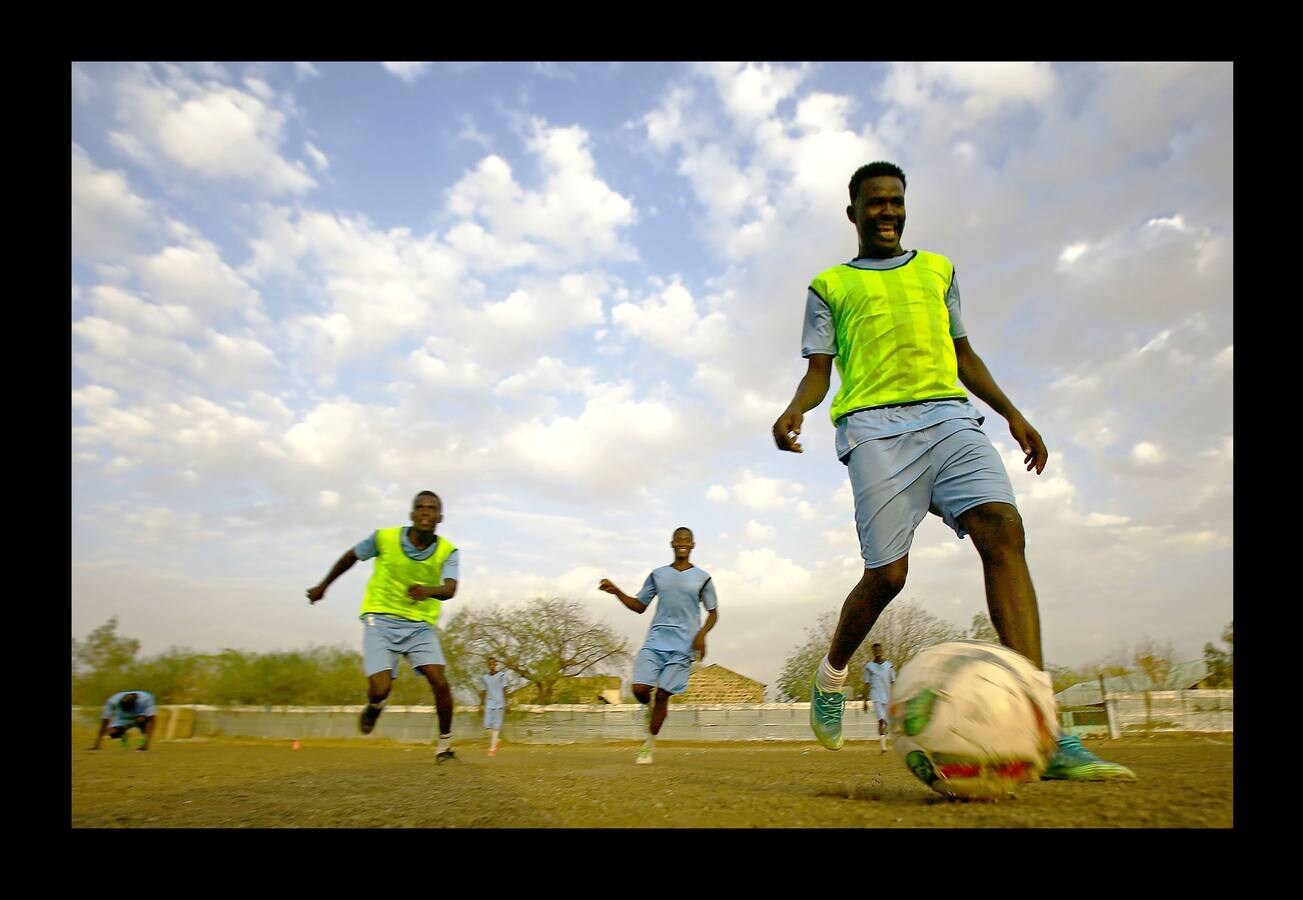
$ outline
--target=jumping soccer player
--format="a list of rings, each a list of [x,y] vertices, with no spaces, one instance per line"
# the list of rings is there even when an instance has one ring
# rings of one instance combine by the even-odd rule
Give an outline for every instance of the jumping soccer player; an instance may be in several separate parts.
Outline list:
[[[628,596],[607,578],[600,580],[599,589],[615,596],[628,608],[642,614],[657,596],[660,600],[643,646],[636,657],[631,688],[639,703],[652,703],[648,735],[636,758],[636,764],[652,764],[656,737],[666,717],[669,698],[684,691],[687,687],[693,661],[705,659],[707,635],[717,622],[717,598],[710,574],[690,563],[690,555],[695,545],[692,531],[684,526],[674,530],[670,544],[675,555],[672,563],[653,570],[636,597]],[[709,611],[704,626],[700,621],[699,604]]]
[[[888,718],[888,706],[891,685],[895,680],[895,672],[892,663],[883,657],[881,643],[874,643],[871,647],[873,659],[865,664],[863,671],[863,679],[865,687],[864,711],[868,711],[868,702],[872,701],[879,732],[881,749],[884,754],[887,750]]]
[[[490,745],[488,751],[490,757],[495,756],[506,707],[505,691],[507,680],[507,671],[498,672],[496,658],[488,657],[486,661],[488,673],[480,675],[480,699],[483,710],[484,728],[490,731]]]
[[[359,614],[364,624],[364,663],[368,684],[368,702],[359,719],[361,733],[370,734],[382,712],[397,672],[398,657],[405,654],[413,668],[424,675],[432,687],[440,730],[435,760],[440,763],[456,758],[451,746],[453,699],[445,674],[445,661],[435,627],[442,601],[455,597],[459,567],[459,550],[435,531],[443,518],[440,498],[431,491],[423,491],[415,496],[411,513],[412,525],[379,529],[345,552],[320,584],[305,591],[312,605],[323,598],[329,586],[358,561],[375,558],[373,573],[367,585]]]
[[[845,601],[827,656],[821,662],[812,685],[811,726],[820,742],[833,751],[841,747],[846,665],[881,613],[904,586],[913,531],[931,510],[961,537],[971,535],[982,562],[988,608],[1001,642],[1043,667],[1037,600],[1025,558],[1023,524],[1000,456],[980,427],[984,418],[968,400],[961,383],[1006,419],[1028,470],[1041,474],[1049,457],[1043,439],[1003,393],[971,345],[960,317],[959,291],[952,262],[941,254],[902,249],[906,179],[902,170],[890,162],[876,162],[859,168],[850,179],[847,217],[858,233],[858,256],[816,275],[807,292],[802,352],[809,364],[792,400],[773,425],[772,434],[779,450],[799,453],[803,416],[826,397],[834,359],[842,381],[831,407],[838,459],[848,467],[865,572]],[[1043,779],[1135,780],[1129,769],[1097,759],[1073,736],[1063,735]]]
[[[138,751],[147,751],[151,741],[157,715],[155,700],[151,693],[143,691],[117,692],[107,699],[103,710],[100,727],[91,750],[98,750],[103,736],[107,733],[111,739],[122,741],[125,747],[127,740],[126,732],[134,727],[141,731],[142,738],[137,748]]]

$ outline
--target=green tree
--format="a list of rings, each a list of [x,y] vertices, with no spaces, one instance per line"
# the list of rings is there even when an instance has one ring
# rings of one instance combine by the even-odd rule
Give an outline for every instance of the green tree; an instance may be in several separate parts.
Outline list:
[[[999,635],[987,613],[979,612],[972,617],[971,624],[967,634],[969,639],[1000,643]]]
[[[1205,644],[1203,654],[1208,673],[1207,686],[1211,688],[1226,688],[1233,687],[1233,621],[1225,627],[1220,638],[1232,649],[1226,651],[1222,650],[1210,642]]]
[[[503,609],[494,606],[463,608],[448,625],[446,631],[456,633],[455,644],[462,655],[464,663],[459,663],[457,677],[468,680],[473,676],[469,667],[492,654],[502,666],[536,689],[538,704],[550,704],[558,683],[564,678],[588,674],[599,674],[630,659],[629,643],[605,623],[591,620],[581,602],[568,598],[540,598],[519,607]]]
[[[122,686],[139,651],[139,640],[117,635],[118,622],[116,615],[91,632],[83,643],[73,639],[72,653],[73,661],[73,703],[85,705],[101,704],[111,694],[128,688]],[[140,684],[135,686],[144,689]]]

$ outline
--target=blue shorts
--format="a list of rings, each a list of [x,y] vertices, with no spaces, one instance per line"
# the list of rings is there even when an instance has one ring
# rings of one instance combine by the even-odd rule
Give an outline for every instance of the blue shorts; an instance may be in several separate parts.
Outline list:
[[[997,502],[1016,506],[1013,490],[1002,460],[981,427],[972,419],[950,419],[925,429],[858,443],[845,459],[854,497],[856,521],[865,568],[878,568],[908,555],[915,530],[928,512],[938,515],[962,539],[967,533],[956,521],[961,514],[984,503]]]
[[[363,648],[365,673],[367,677],[386,670],[397,676],[398,656],[405,655],[414,669],[427,665],[446,665],[435,628],[427,622],[403,619],[398,617],[366,612],[362,617],[364,632]]]
[[[485,707],[483,719],[484,721],[483,728],[493,730],[500,730],[502,726],[503,720],[504,709],[500,707],[493,708]]]
[[[694,658],[692,654],[673,651],[664,651],[643,647],[636,656],[631,683],[638,684],[655,685],[670,694],[678,694],[686,690]]]
[[[889,721],[888,708],[888,701],[874,699],[871,701],[876,721]]]

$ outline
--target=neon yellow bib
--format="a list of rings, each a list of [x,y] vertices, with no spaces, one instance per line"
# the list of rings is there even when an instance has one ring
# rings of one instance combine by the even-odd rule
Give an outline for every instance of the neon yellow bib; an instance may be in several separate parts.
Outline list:
[[[413,585],[436,587],[443,585],[442,566],[456,547],[440,535],[434,554],[427,560],[412,560],[403,550],[401,544],[402,526],[377,530],[375,538],[378,554],[374,560],[373,574],[367,585],[360,613],[381,613],[434,624],[438,619],[442,601],[434,598],[413,603],[406,590]]]
[[[834,422],[846,414],[859,409],[926,400],[967,397],[958,380],[957,365],[945,298],[953,277],[953,265],[942,255],[918,251],[913,259],[898,268],[882,271],[861,269],[845,264],[826,269],[813,280],[810,287],[830,305],[838,350],[835,360],[842,383],[829,411]]]

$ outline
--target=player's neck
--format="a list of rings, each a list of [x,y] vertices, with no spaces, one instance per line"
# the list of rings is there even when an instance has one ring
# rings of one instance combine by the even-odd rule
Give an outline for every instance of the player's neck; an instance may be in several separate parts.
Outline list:
[[[873,247],[867,248],[860,246],[856,259],[888,259],[898,257],[906,253],[902,246],[898,246],[892,250],[884,250]]]
[[[423,549],[427,547],[437,539],[437,535],[435,531],[421,532],[413,526],[408,529],[408,538],[417,549]]]
[[[672,567],[679,571],[684,571],[694,566],[688,559],[680,560],[677,559],[671,563],[671,567]]]

